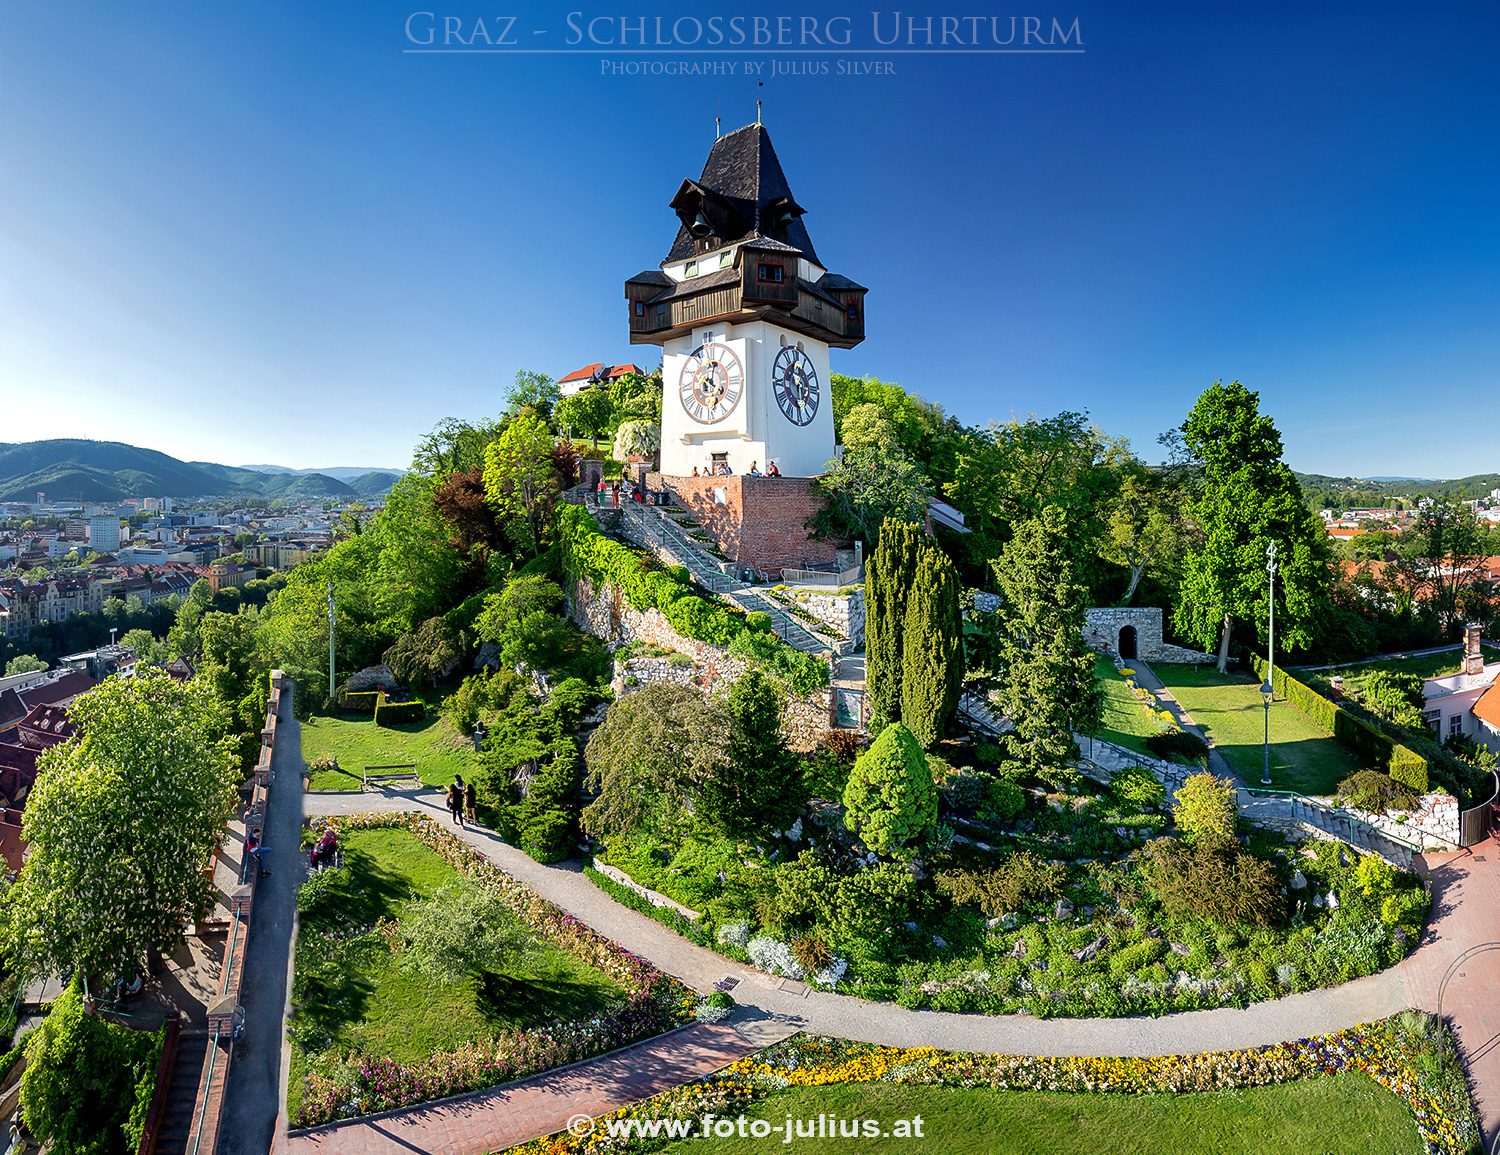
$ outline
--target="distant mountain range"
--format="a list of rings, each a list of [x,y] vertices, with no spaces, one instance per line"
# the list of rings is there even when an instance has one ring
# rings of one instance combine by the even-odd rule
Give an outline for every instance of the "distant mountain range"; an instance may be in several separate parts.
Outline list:
[[[392,474],[399,476],[404,470],[381,467],[333,467],[313,469],[295,469],[273,465],[241,465],[237,469],[270,474],[289,474],[295,476],[318,474],[347,482],[367,474],[376,473]]]
[[[377,497],[389,492],[401,471],[342,467],[326,470],[280,470],[275,467],[232,467],[206,462],[184,462],[161,452],[116,442],[56,439],[21,443],[0,443],[0,501],[35,501],[37,492],[45,492],[52,501],[106,502],[145,496],[181,498],[244,495],[268,497]]]

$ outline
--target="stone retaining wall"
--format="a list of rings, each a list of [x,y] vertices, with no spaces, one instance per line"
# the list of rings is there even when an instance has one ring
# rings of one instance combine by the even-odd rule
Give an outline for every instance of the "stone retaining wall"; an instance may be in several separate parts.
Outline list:
[[[846,653],[864,649],[866,614],[864,592],[862,587],[847,595],[815,593],[793,587],[787,590],[808,613],[839,631],[845,640]]]
[[[657,680],[695,685],[707,694],[729,685],[750,668],[751,663],[722,647],[683,636],[674,629],[663,613],[655,608],[639,611],[611,584],[596,591],[589,580],[581,577],[569,591],[564,606],[569,617],[582,629],[611,644],[644,643],[681,654],[692,660],[692,666],[674,665],[666,658],[632,658],[616,667],[613,688],[618,698],[631,691],[625,678],[634,675],[641,685]],[[821,743],[833,720],[833,693],[825,688],[801,698],[789,697],[784,701],[783,724],[788,743],[794,750],[809,751]]]
[[[637,882],[622,870],[602,862],[595,857],[592,864],[595,869],[613,881],[644,898],[654,906],[675,910],[691,921],[696,921],[701,917],[700,913],[676,901]]]

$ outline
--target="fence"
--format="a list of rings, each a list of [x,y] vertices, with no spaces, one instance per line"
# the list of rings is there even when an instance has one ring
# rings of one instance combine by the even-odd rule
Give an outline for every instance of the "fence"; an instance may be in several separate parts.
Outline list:
[[[864,568],[862,564],[851,569],[838,572],[825,572],[813,570],[785,568],[780,571],[783,582],[790,585],[823,586],[838,588],[861,583],[864,579]]]
[[[1484,841],[1492,831],[1496,808],[1500,803],[1500,772],[1491,771],[1496,786],[1489,799],[1475,807],[1460,813],[1460,846],[1469,847]]]

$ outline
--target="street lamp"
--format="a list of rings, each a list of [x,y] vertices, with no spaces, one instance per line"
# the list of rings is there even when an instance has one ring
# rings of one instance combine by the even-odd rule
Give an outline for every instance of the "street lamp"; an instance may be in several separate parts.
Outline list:
[[[1269,709],[1275,692],[1269,678],[1259,687],[1263,699],[1265,724],[1263,741],[1264,763],[1263,777],[1261,784],[1268,787],[1272,784],[1269,769]]]

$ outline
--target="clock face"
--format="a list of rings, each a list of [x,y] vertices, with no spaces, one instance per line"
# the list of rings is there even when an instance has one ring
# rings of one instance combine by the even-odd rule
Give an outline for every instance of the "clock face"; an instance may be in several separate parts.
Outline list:
[[[819,382],[812,363],[805,353],[791,346],[781,348],[774,363],[772,374],[773,391],[781,411],[794,425],[805,426],[812,421],[818,410],[820,398]]]
[[[707,343],[700,346],[689,355],[681,373],[679,388],[680,400],[689,417],[701,424],[715,424],[725,419],[736,407],[743,393],[744,377],[740,361],[730,349],[719,343]]]

